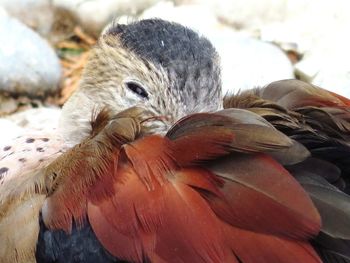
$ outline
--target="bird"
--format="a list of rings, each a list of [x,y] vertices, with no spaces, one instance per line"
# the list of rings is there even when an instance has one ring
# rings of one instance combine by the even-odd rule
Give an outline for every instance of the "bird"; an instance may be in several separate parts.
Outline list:
[[[220,59],[212,44],[204,37],[182,25],[158,19],[149,19],[132,22],[126,25],[113,22],[103,31],[96,46],[92,50],[79,87],[63,107],[59,129],[53,133],[33,135],[17,138],[19,145],[8,144],[0,151],[0,262],[7,262],[209,262],[256,263],[325,263],[350,262],[349,243],[350,204],[348,171],[349,163],[350,100],[337,94],[298,80],[280,80],[263,87],[221,96]]]

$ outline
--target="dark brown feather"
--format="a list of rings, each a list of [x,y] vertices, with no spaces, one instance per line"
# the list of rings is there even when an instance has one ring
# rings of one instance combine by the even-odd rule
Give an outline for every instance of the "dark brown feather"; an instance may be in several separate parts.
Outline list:
[[[272,83],[263,88],[243,92],[234,96],[228,97],[224,103],[226,107],[235,106],[249,110],[265,118],[276,128],[303,145],[310,151],[312,158],[298,161],[288,168],[300,181],[306,190],[311,196],[320,212],[323,222],[323,231],[320,236],[327,236],[320,241],[320,237],[315,240],[315,245],[323,260],[328,263],[341,262],[348,262],[347,255],[343,252],[350,247],[343,244],[348,244],[348,213],[350,186],[350,139],[349,135],[350,107],[350,100],[339,95],[297,80],[284,80]]]

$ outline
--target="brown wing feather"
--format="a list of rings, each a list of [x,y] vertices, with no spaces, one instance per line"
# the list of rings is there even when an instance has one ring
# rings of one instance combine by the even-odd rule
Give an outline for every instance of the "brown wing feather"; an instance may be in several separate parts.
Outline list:
[[[49,175],[53,175],[55,179],[50,187],[49,197],[47,198],[43,207],[43,220],[48,227],[55,229],[64,229],[68,232],[71,228],[73,219],[79,223],[83,222],[86,213],[87,203],[87,198],[91,193],[92,189],[94,189],[95,196],[109,196],[113,191],[110,185],[100,185],[98,180],[105,180],[101,177],[108,177],[109,174],[113,174],[119,156],[119,152],[123,144],[136,138],[140,132],[140,127],[138,123],[134,118],[121,117],[114,120],[106,125],[106,126],[99,134],[87,139],[80,144],[71,149],[66,153],[58,158],[46,169],[45,173]],[[95,185],[101,186],[99,187],[95,189]],[[109,177],[106,181],[110,181]]]
[[[263,88],[243,92],[225,99],[224,105],[228,107],[237,106],[254,112],[265,118],[279,130],[300,143],[310,151],[312,158],[295,162],[293,166],[288,168],[295,174],[314,201],[321,215],[323,223],[321,235],[315,239],[314,244],[325,262],[341,261],[348,262],[348,255],[345,251],[350,249],[348,237],[348,213],[350,206],[349,200],[350,186],[349,181],[350,165],[350,128],[350,100],[337,94],[297,80],[284,80],[272,83]]]
[[[309,154],[305,147],[301,146],[278,131],[262,118],[256,114],[245,110],[237,109],[228,109],[212,114],[197,114],[188,116],[173,126],[167,134],[167,137],[176,142],[174,150],[174,156],[177,161],[184,165],[189,164],[191,159],[195,162],[199,162],[211,159],[225,154],[229,151],[254,152],[265,152],[274,153],[274,155],[279,155],[282,161],[282,156],[289,156],[290,158],[283,158],[285,162],[294,163],[305,159]]]
[[[225,246],[223,237],[220,233],[220,226],[219,222],[207,203],[195,190],[183,183],[176,183],[175,169],[170,167],[177,167],[169,157],[168,161],[163,154],[162,158],[168,165],[168,171],[164,170],[162,174],[165,180],[160,183],[154,176],[154,172],[158,172],[154,167],[150,157],[146,160],[147,170],[141,170],[133,166],[136,158],[143,158],[142,154],[131,158],[132,162],[119,163],[118,174],[122,174],[123,181],[116,180],[114,187],[116,195],[112,198],[89,204],[89,219],[97,236],[109,251],[117,257],[138,262],[142,262],[144,258],[152,259],[159,258],[167,262],[192,262],[196,260],[200,262],[227,262],[226,258],[234,258],[231,253],[229,247]],[[124,148],[148,149],[150,145],[145,143],[155,141],[148,137],[141,141]],[[151,174],[152,188],[146,186],[141,178],[145,177],[142,173]],[[126,154],[138,155],[138,152],[131,152],[126,149]],[[113,237],[105,232],[113,228]],[[156,155],[162,155],[164,148]],[[106,223],[110,227],[105,227]]]
[[[294,179],[280,166],[269,157],[258,157],[247,162],[250,169],[244,166],[244,161],[239,165],[239,160],[231,164],[238,167],[236,173],[231,170],[226,174],[216,170],[220,177],[205,169],[199,168],[182,168],[176,163],[177,159],[170,155],[177,140],[171,142],[166,138],[150,136],[125,146],[125,156],[120,159],[114,184],[114,196],[89,203],[89,219],[96,234],[100,241],[114,256],[140,263],[145,259],[168,262],[241,262],[256,262],[262,258],[267,262],[277,258],[281,262],[320,262],[317,256],[305,242],[311,235],[317,234],[320,226],[319,217],[309,198]],[[245,260],[247,251],[254,251],[255,244],[269,241],[270,247],[258,250]],[[225,210],[216,209],[220,202],[224,202]],[[263,168],[270,167],[266,174],[257,173]],[[303,242],[286,240],[283,237],[292,237]],[[250,242],[246,236],[256,236],[256,240]],[[228,169],[221,161],[217,167]],[[160,159],[163,166],[162,170],[157,168]],[[238,156],[230,156],[231,160],[236,160]],[[156,179],[160,174],[164,180]],[[250,231],[237,230],[242,227]],[[236,218],[232,219],[231,214],[236,214]],[[261,167],[257,166],[261,158]],[[258,221],[249,217],[258,217]],[[157,141],[157,146],[150,149]],[[246,245],[239,245],[242,240]],[[255,202],[260,204],[257,209]],[[139,166],[142,159],[143,164]]]
[[[266,235],[254,232],[246,231],[242,229],[225,227],[225,230],[227,234],[227,237],[231,242],[233,250],[242,263],[254,263],[258,262],[265,263],[277,262],[282,263],[293,263],[297,262],[318,263],[322,262],[310,244],[304,241],[294,241],[277,237],[276,236]]]
[[[166,137],[148,136],[134,141],[141,131],[140,122],[132,117],[120,116],[107,124],[103,129],[72,149],[44,169],[44,176],[39,176],[37,183],[24,184],[20,193],[33,194],[33,190],[27,190],[34,186],[34,193],[47,195],[42,211],[45,224],[52,229],[60,228],[69,231],[73,220],[81,224],[86,213],[97,237],[109,252],[116,257],[136,262],[150,261],[157,262],[231,262],[235,263],[266,262],[321,262],[306,242],[308,238],[317,234],[320,226],[319,216],[306,194],[287,172],[269,156],[255,153],[291,147],[293,142],[255,114],[244,111],[229,110],[214,114],[194,115],[177,124]],[[199,166],[198,161],[210,161],[215,157],[216,166],[210,166],[212,171]],[[229,155],[220,162],[218,158],[233,151],[248,152],[252,154]],[[255,134],[254,131],[266,131],[272,134]],[[198,153],[192,149],[198,143]]]
[[[293,79],[288,80],[284,80],[273,82],[262,89],[257,90],[257,95],[263,99],[264,99],[276,102],[279,105],[288,109],[293,109],[305,106],[328,107],[326,106],[335,107],[345,107],[350,106],[350,101],[346,98],[332,92],[326,90],[305,82]]]
[[[307,194],[293,177],[279,164],[267,155],[236,155],[215,162],[209,166],[210,170],[224,180],[224,185],[221,191],[224,195],[226,200],[226,205],[223,207],[222,199],[214,198],[210,201],[212,207],[218,214],[223,219],[233,225],[237,226],[257,232],[283,236],[291,238],[308,238],[318,233],[321,224],[319,215]],[[218,200],[219,207],[215,208]]]
[[[36,168],[12,177],[0,185],[0,262],[35,262],[34,254],[39,228],[39,211],[43,206],[44,219],[48,226],[70,230],[72,217],[81,222],[85,215],[86,205],[84,198],[95,178],[94,175],[104,173],[106,164],[104,159],[99,160],[95,157],[108,153],[126,140],[132,140],[140,131],[139,121],[135,121],[143,117],[139,108],[132,108],[121,114],[115,121],[111,123],[106,120],[110,118],[108,111],[104,110],[100,112],[92,123],[93,133],[86,141],[65,153],[52,162],[54,155]],[[109,143],[115,144],[108,148]]]

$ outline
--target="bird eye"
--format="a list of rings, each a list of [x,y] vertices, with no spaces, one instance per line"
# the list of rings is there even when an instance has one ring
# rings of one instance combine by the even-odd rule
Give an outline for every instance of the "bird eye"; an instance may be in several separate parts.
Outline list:
[[[134,93],[140,97],[146,99],[148,99],[148,94],[146,90],[141,86],[141,84],[134,82],[129,82],[125,83],[126,87]]]

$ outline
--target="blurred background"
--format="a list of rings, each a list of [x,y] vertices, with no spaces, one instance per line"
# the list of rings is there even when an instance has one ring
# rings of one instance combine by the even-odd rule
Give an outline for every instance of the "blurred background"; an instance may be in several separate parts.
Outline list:
[[[0,143],[19,135],[27,129],[36,130],[56,127],[62,105],[77,87],[90,50],[103,28],[113,19],[117,18],[120,23],[126,23],[144,18],[158,17],[183,24],[208,37],[213,43],[221,56],[223,85],[224,93],[265,85],[272,81],[289,78],[297,78],[350,97],[350,13],[350,0],[175,0],[171,1],[159,0],[0,0]]]

